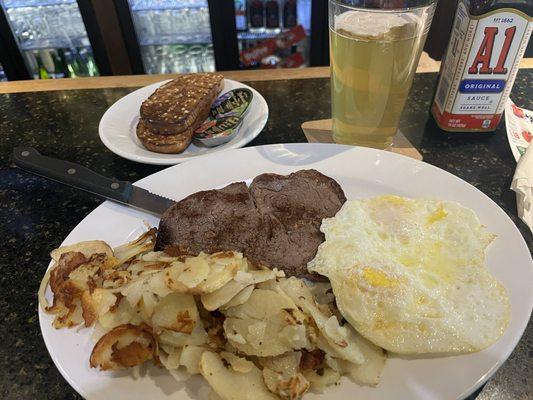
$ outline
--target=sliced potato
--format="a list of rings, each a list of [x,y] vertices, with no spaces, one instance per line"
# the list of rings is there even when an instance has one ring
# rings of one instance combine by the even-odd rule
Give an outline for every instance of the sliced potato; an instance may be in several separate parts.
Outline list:
[[[155,307],[151,320],[155,330],[159,331],[163,329],[186,334],[191,334],[199,318],[195,301],[192,295],[177,293],[171,293],[159,301]]]
[[[335,371],[330,368],[324,368],[319,375],[316,371],[312,370],[304,372],[304,375],[309,382],[311,386],[311,390],[321,393],[328,387],[339,383],[341,376],[339,372]]]
[[[343,374],[345,374],[357,384],[374,386],[378,384],[383,370],[385,366],[387,356],[385,351],[372,343],[363,337],[358,333],[354,331],[354,338],[365,359],[364,363],[360,365],[354,364],[341,359],[338,360],[338,364]]]
[[[218,308],[221,310],[223,310],[243,304],[248,300],[252,293],[254,289],[254,285],[249,285],[243,289],[228,302]]]
[[[210,266],[202,252],[201,256],[188,258],[185,261],[185,267],[183,271],[179,276],[179,281],[184,284],[187,288],[191,289],[196,287],[206,279],[210,273]]]
[[[222,287],[217,290],[207,294],[202,295],[201,300],[203,305],[207,310],[212,311],[218,309],[227,303],[246,287],[252,285],[274,279],[280,274],[277,270],[260,270],[256,271],[251,271],[236,274],[234,279],[230,281]]]
[[[156,228],[152,228],[141,235],[132,241],[123,245],[114,248],[113,251],[115,256],[118,260],[117,264],[121,264],[143,253],[148,252],[153,250],[155,243],[155,235],[157,230]]]
[[[184,366],[189,374],[199,374],[200,372],[199,366],[201,357],[206,348],[198,346],[190,345],[186,345],[188,346],[183,347],[180,358],[179,363]]]
[[[220,356],[210,351],[205,351],[202,355],[200,362],[200,371],[202,375],[207,381],[215,392],[224,400],[277,400],[276,396],[268,391],[264,383],[261,371],[255,365],[248,373],[236,372],[231,369],[226,368]]]
[[[292,351],[276,357],[263,358],[259,361],[264,367],[263,371],[263,376],[265,383],[269,390],[276,394],[283,399],[291,400],[300,398],[308,389],[310,385],[306,378],[300,372],[300,362],[302,355],[300,351]]]
[[[248,300],[244,304],[224,310],[226,317],[224,324],[224,332],[229,341],[238,351],[248,355],[263,356],[276,356],[291,350],[300,348],[301,340],[293,340],[292,335],[280,334],[286,326],[303,325],[305,317],[296,307],[294,303],[290,298],[281,296],[277,293],[269,290],[255,289]]]
[[[194,293],[203,294],[211,293],[221,288],[233,279],[239,271],[243,271],[244,265],[242,262],[242,254],[241,257],[232,259],[231,262],[218,263],[218,262],[211,264],[211,268],[208,276],[198,287],[198,291]]]
[[[265,367],[262,371],[265,384],[270,391],[278,395],[282,400],[293,400],[300,399],[309,388],[310,384],[303,374],[298,373],[286,379],[282,374]]]
[[[336,317],[332,315],[328,308],[318,306],[310,291],[302,280],[293,277],[279,281],[279,286],[302,310],[313,318],[323,337],[327,341],[328,349],[323,351],[329,352],[333,351],[335,355],[341,358],[354,363],[359,364],[364,363],[364,356],[359,348],[353,335],[349,336],[349,331],[340,325]]]
[[[90,367],[102,370],[118,370],[131,367],[142,364],[152,358],[157,350],[157,344],[149,330],[144,325],[138,326],[127,324],[116,327],[104,335],[96,344],[90,357]]]
[[[100,317],[109,311],[112,306],[114,306],[117,301],[117,296],[105,289],[95,288],[92,292],[88,291],[84,291],[81,297],[82,315],[84,319],[86,327],[93,325]]]
[[[99,317],[98,321],[102,327],[109,330],[114,328],[117,326],[129,323],[134,325],[138,325],[141,321],[137,314],[129,302],[123,299],[117,304],[119,305],[115,308],[111,308],[110,310]]]
[[[220,355],[225,361],[229,363],[232,369],[237,372],[246,373],[250,372],[254,367],[254,363],[246,359],[247,358],[240,357],[233,353],[229,352],[221,352]]]
[[[100,240],[94,240],[90,241],[85,241],[81,242],[71,245],[63,246],[58,248],[51,251],[50,255],[53,260],[57,262],[60,258],[62,254],[70,252],[78,252],[82,253],[85,257],[90,258],[94,254],[104,254],[111,259],[114,255],[113,249],[105,242]]]
[[[191,334],[186,334],[178,332],[168,330],[164,330],[159,334],[158,339],[160,342],[169,345],[178,347],[182,347],[188,345],[194,345],[198,346],[203,345],[207,343],[208,336],[204,328],[201,320],[198,320]]]
[[[182,348],[173,348],[169,353],[167,350],[166,362],[165,366],[169,369],[178,369],[181,364],[182,366],[181,362]],[[168,350],[168,348],[170,346],[166,346]]]

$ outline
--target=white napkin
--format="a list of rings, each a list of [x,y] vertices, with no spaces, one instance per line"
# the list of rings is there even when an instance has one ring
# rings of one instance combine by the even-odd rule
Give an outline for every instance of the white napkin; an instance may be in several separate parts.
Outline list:
[[[527,224],[532,232],[533,234],[533,145],[529,145],[525,153],[520,158],[512,181],[511,188],[516,193],[518,216]]]
[[[517,205],[518,215],[529,227],[533,233],[533,144],[533,125],[533,111],[521,108],[515,105],[509,98],[505,107],[505,118],[507,135],[512,152],[518,163],[511,185],[511,189],[516,192]]]

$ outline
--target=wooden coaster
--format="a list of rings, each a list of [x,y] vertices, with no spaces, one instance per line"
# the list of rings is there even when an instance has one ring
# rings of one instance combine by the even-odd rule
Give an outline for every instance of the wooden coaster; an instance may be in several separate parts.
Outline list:
[[[309,143],[334,143],[332,136],[332,119],[324,119],[322,120],[317,120],[304,122],[301,127]],[[419,160],[422,160],[422,155],[417,150],[399,130],[397,134],[394,138],[392,147],[387,151],[390,151]]]

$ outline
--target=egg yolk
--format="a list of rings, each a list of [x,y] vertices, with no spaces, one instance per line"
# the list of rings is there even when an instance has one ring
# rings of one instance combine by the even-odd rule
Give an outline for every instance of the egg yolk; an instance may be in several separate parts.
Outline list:
[[[371,268],[363,268],[363,276],[366,281],[371,285],[375,287],[392,287],[396,285],[396,280],[389,278],[386,274],[381,271]]]

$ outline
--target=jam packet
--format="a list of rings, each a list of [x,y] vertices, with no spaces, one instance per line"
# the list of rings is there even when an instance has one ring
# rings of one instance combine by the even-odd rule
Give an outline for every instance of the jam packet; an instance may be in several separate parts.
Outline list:
[[[194,140],[208,147],[214,147],[225,143],[231,140],[237,133],[250,106],[253,96],[252,90],[244,88],[239,88],[230,91],[220,96],[213,104],[209,116],[203,124],[195,131]]]
[[[533,111],[528,110],[517,106],[510,98],[505,105],[505,118],[507,135],[511,149],[516,161],[525,153],[528,147],[533,140]]]

